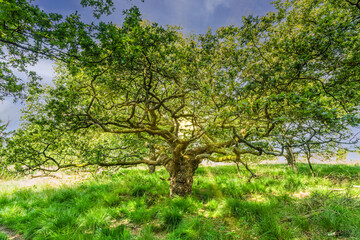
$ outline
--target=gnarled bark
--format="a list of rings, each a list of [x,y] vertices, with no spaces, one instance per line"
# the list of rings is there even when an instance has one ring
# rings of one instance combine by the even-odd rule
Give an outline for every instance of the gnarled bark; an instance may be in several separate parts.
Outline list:
[[[198,168],[200,161],[193,159],[189,159],[184,157],[180,157],[172,160],[165,166],[170,175],[170,196],[173,197],[177,195],[183,197],[192,194],[193,177],[196,169]]]

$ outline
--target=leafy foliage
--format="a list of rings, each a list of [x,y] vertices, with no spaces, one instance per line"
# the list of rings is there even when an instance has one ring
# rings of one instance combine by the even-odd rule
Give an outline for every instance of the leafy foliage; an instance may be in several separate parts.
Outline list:
[[[0,28],[0,55],[1,59],[0,68],[0,100],[7,96],[18,98],[23,96],[26,85],[37,85],[39,78],[35,72],[28,71],[27,66],[36,64],[39,59],[46,59],[59,60],[65,62],[72,62],[71,58],[81,59],[80,52],[87,51],[95,46],[90,36],[95,32],[97,27],[92,24],[89,25],[81,22],[79,13],[75,13],[65,17],[57,13],[46,13],[37,6],[32,5],[32,0],[9,0],[0,2],[0,17],[1,21]],[[99,18],[103,14],[110,14],[113,9],[113,2],[110,0],[82,0],[81,3],[84,7],[90,6],[94,7],[94,15]],[[25,82],[18,76],[18,72],[24,72],[27,78]]]
[[[162,27],[157,24],[143,21],[138,8],[134,7],[125,12],[125,21],[121,27],[101,22],[97,25],[85,25],[75,13],[53,26],[50,21],[61,21],[58,15],[44,15],[47,20],[46,30],[38,29],[39,34],[49,34],[50,40],[44,53],[59,58],[55,87],[32,88],[24,118],[26,123],[8,143],[9,149],[3,158],[21,171],[43,170],[52,171],[68,167],[97,165],[102,166],[119,166],[142,164],[165,166],[170,174],[170,194],[188,195],[191,191],[193,174],[202,160],[239,162],[247,166],[240,156],[247,154],[280,156],[292,148],[309,152],[313,148],[331,147],[350,136],[349,128],[359,125],[358,106],[360,88],[358,82],[360,75],[359,60],[359,10],[357,6],[346,1],[278,1],[274,3],[278,11],[261,17],[251,16],[244,18],[242,27],[229,26],[201,35],[185,35],[176,27]],[[104,5],[105,1],[83,1],[84,5],[94,4],[102,14],[111,10]],[[20,42],[25,50],[28,39],[24,37]],[[60,43],[59,36],[67,35],[67,40]]]

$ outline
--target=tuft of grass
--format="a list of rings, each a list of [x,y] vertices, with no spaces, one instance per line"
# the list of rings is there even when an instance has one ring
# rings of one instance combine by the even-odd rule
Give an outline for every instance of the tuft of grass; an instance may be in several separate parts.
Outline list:
[[[149,188],[148,186],[138,185],[136,187],[135,185],[133,189],[132,190],[131,195],[134,197],[140,197],[144,196],[148,191],[149,193]]]
[[[190,213],[196,211],[200,203],[200,202],[190,196],[191,197],[184,198],[180,197],[176,197],[170,200],[170,202],[168,203],[172,208],[177,209],[181,212],[186,212]]]
[[[159,209],[154,208],[150,209],[146,208],[146,206],[142,206],[135,208],[134,211],[130,212],[129,217],[131,221],[138,224],[147,223],[154,219],[157,214],[158,210]]]
[[[114,240],[129,240],[133,239],[133,237],[130,230],[124,225],[119,225],[119,226],[112,228],[99,228],[96,230],[94,235],[95,239]]]
[[[168,229],[174,229],[179,225],[183,218],[183,213],[177,208],[167,208],[162,211],[162,217],[163,223],[166,227]]]
[[[284,182],[284,186],[283,187],[285,191],[293,193],[294,192],[298,191],[302,186],[302,179],[301,179],[298,177],[289,177],[291,178],[287,178]]]
[[[154,229],[151,227],[148,226],[146,227],[142,230],[141,235],[136,239],[141,240],[156,240],[159,239],[155,236],[154,231],[155,230],[156,232],[156,229]]]
[[[100,207],[96,207],[98,208],[93,208],[89,210],[83,214],[81,214],[77,220],[77,224],[81,227],[88,230],[96,230],[96,229],[104,227],[108,225],[111,219],[111,216],[108,209]]]
[[[0,240],[9,240],[9,239],[6,234],[0,232]]]
[[[168,238],[169,240],[176,239],[188,240],[197,239],[201,240],[210,239],[216,240],[234,239],[231,233],[226,233],[223,226],[219,226],[217,222],[214,222],[210,220],[197,217],[192,217],[181,223],[175,231],[170,234]]]

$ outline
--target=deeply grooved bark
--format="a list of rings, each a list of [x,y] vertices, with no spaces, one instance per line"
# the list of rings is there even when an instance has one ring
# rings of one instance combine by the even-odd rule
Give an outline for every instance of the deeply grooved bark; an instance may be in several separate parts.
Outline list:
[[[192,194],[193,177],[196,170],[199,164],[197,161],[193,161],[188,159],[186,160],[182,158],[181,159],[177,159],[177,161],[171,161],[166,167],[170,175],[170,196],[173,197],[177,195],[183,197]]]

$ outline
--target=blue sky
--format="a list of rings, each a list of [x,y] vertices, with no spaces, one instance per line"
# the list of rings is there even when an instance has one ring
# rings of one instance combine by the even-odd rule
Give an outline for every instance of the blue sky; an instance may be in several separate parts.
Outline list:
[[[121,26],[123,19],[123,10],[135,5],[139,7],[144,19],[159,23],[161,25],[177,25],[182,27],[184,32],[203,33],[210,27],[214,30],[221,26],[232,25],[241,25],[241,21],[242,17],[250,14],[257,15],[264,15],[270,11],[274,11],[274,7],[270,3],[274,0],[146,0],[142,2],[139,0],[114,0],[116,10],[112,15],[102,17],[101,20],[105,22],[110,21]],[[65,15],[71,14],[77,11],[81,14],[83,20],[87,22],[93,21],[92,12],[92,8],[82,8],[80,4],[80,0],[36,0],[32,3],[37,5],[46,12],[56,12]],[[19,126],[21,113],[20,110],[22,106],[21,102],[14,103],[12,99],[8,98],[0,103],[0,118],[4,121],[10,120],[9,130],[15,129]],[[31,69],[36,71],[39,75],[43,77],[43,83],[50,83],[54,75],[53,72],[52,62],[48,61],[40,61],[36,66],[32,66]]]
[[[242,17],[249,14],[262,15],[269,11],[275,10],[271,4],[272,0],[146,0],[142,2],[139,0],[114,0],[116,9],[115,13],[108,17],[103,17],[102,21],[111,21],[120,25],[122,21],[122,11],[129,8],[135,4],[139,7],[144,18],[151,21],[156,22],[162,25],[178,25],[183,27],[185,31],[191,31],[197,33],[201,33],[206,31],[208,27],[216,28],[227,25],[232,24],[240,25]],[[85,20],[91,20],[92,13],[90,8],[83,9],[80,4],[80,0],[35,0],[34,3],[44,10],[58,12],[64,14],[69,14],[77,10],[83,16]]]

